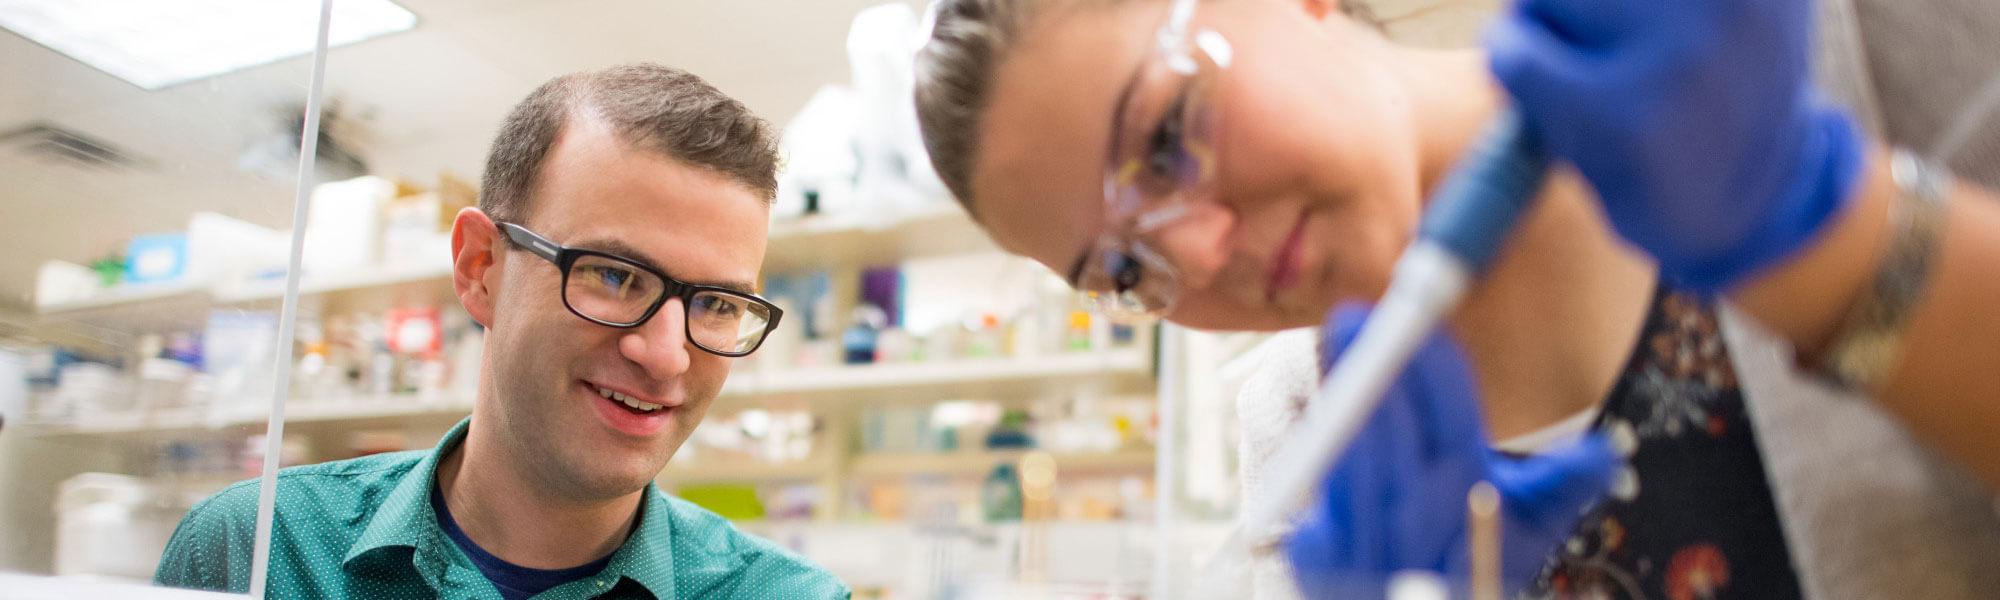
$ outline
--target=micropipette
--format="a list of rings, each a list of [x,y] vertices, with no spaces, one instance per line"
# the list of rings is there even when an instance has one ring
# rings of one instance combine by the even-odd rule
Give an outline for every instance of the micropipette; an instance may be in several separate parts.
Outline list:
[[[1486,269],[1542,184],[1550,161],[1539,140],[1524,127],[1518,112],[1503,110],[1435,192],[1419,226],[1417,239],[1397,261],[1389,286],[1347,350],[1324,379],[1301,420],[1272,457],[1267,482],[1273,493],[1247,501],[1237,526],[1205,570],[1202,585],[1205,597],[1229,597],[1223,588],[1249,556],[1252,532],[1275,531],[1328,471],[1369,418],[1418,345],[1461,300],[1473,277]]]

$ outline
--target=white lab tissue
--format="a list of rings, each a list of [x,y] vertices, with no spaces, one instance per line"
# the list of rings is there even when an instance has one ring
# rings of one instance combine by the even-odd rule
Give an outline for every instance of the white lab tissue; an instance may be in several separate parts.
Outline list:
[[[784,156],[777,197],[772,213],[774,219],[796,218],[807,215],[807,194],[817,195],[817,211],[825,213],[839,212],[851,204],[858,165],[855,147],[856,93],[845,86],[830,85],[820,88],[784,129],[781,151]]]
[[[780,148],[785,157],[773,218],[795,218],[807,214],[807,193],[817,196],[817,213],[896,214],[949,197],[931,165],[918,129],[914,101],[914,56],[923,43],[922,25],[913,10],[906,4],[894,3],[865,8],[854,18],[847,41],[853,86],[823,86],[786,126]]]
[[[854,87],[859,103],[857,148],[861,167],[856,190],[864,197],[894,209],[904,210],[946,198],[945,191],[932,167],[921,139],[914,102],[914,57],[925,42],[923,28],[914,10],[908,4],[890,3],[864,9],[854,18],[847,42]]]

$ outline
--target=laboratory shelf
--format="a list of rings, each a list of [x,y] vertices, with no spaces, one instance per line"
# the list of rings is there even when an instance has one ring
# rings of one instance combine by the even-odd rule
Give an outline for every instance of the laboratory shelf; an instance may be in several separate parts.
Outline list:
[[[166,438],[226,429],[261,428],[268,422],[269,406],[245,402],[239,405],[160,408],[146,411],[94,412],[87,417],[55,421],[31,422],[23,425],[40,438],[92,438],[115,437]],[[285,421],[288,427],[334,425],[345,427],[391,426],[404,424],[414,419],[455,420],[471,413],[472,398],[449,396],[426,398],[411,395],[391,394],[294,398],[286,403]]]
[[[856,590],[903,585],[914,577],[933,582],[954,581],[953,587],[942,591],[921,589],[913,597],[1034,598],[1146,598],[1146,586],[1162,535],[1175,542],[1175,547],[1205,559],[1199,550],[1219,547],[1232,528],[1229,521],[1191,523],[1183,521],[1164,531],[1151,520],[1091,520],[1069,519],[991,523],[944,523],[915,519],[863,521],[766,520],[738,522],[740,529],[782,543],[814,560]],[[1032,585],[1018,585],[1022,577],[1033,577]],[[1177,564],[1203,565],[1182,558]]]
[[[211,311],[219,309],[278,310],[286,281],[281,277],[234,282],[112,288],[87,299],[37,307],[38,319],[51,326],[111,331],[127,335],[201,330],[206,324]],[[449,257],[440,256],[433,260],[377,265],[306,273],[299,284],[302,306],[319,310],[335,304],[343,310],[382,309],[406,303],[432,303],[450,296],[449,280],[451,272]]]
[[[1150,386],[1151,357],[1145,345],[1108,352],[1061,354],[1030,358],[1000,358],[733,373],[717,404],[745,407],[764,399],[785,398],[859,403],[928,402],[961,398],[1025,398],[1044,393],[1075,393],[1078,389],[1133,390]],[[61,421],[30,422],[22,425],[43,437],[170,436],[229,428],[262,427],[268,419],[268,406],[246,402],[227,406],[175,407],[127,411],[92,411],[87,416]],[[287,401],[286,425],[322,428],[393,426],[413,419],[450,420],[469,415],[473,401],[469,395],[439,395],[431,398],[407,394],[298,397]]]
[[[912,257],[952,255],[996,250],[993,243],[958,205],[947,198],[941,198],[924,204],[894,212],[878,210],[817,215],[774,222],[769,231],[770,242],[764,265],[766,273],[847,265],[889,264]]]
[[[880,212],[820,215],[777,222],[771,225],[765,271],[861,264],[888,264],[908,257],[965,253],[993,249],[992,244],[955,203],[940,200],[886,216]],[[211,310],[219,308],[276,309],[283,296],[285,281],[280,277],[253,280],[119,286],[80,300],[37,306],[36,315],[43,323],[59,327],[110,331],[127,335],[202,329]],[[308,309],[345,310],[376,310],[399,305],[450,301],[451,257],[442,254],[432,257],[304,274],[299,292]]]
[[[421,421],[442,425],[449,425],[471,414],[474,398],[469,395],[442,395],[429,398],[404,394],[382,396],[372,395],[348,397],[305,398],[288,401],[285,421],[288,429],[353,429],[402,426]],[[250,412],[253,424],[261,425],[268,418],[263,410]],[[431,440],[424,440],[419,447],[427,447]]]
[[[91,416],[71,419],[30,421],[21,426],[40,437],[113,436],[152,433],[167,434],[206,430],[229,426],[228,418],[216,418],[212,411],[188,407],[176,407],[142,411],[116,412],[94,412]]]
[[[113,331],[123,333],[138,331],[162,331],[180,329],[200,329],[206,322],[208,308],[213,305],[207,285],[181,283],[177,284],[133,285],[110,288],[90,297],[65,302],[38,305],[36,314],[40,322],[49,326],[76,329],[88,332]]]
[[[207,286],[193,283],[173,283],[169,284],[129,284],[107,289],[90,297],[39,306],[39,310],[45,314],[78,314],[130,305],[168,303],[190,297],[199,296],[207,291]]]
[[[660,483],[667,486],[706,483],[789,481],[805,481],[825,476],[837,470],[837,463],[828,456],[823,455],[812,459],[786,462],[755,462],[742,460],[690,461],[677,460],[669,464],[659,476]]]
[[[807,460],[784,462],[756,462],[736,460],[704,462],[698,460],[671,464],[661,473],[660,480],[665,485],[718,482],[809,481],[838,471],[857,477],[874,478],[923,475],[986,476],[996,465],[1018,463],[1030,450],[997,450],[940,453],[857,454],[843,470],[826,452]],[[1147,473],[1154,467],[1155,453],[1149,447],[1109,452],[1052,453],[1059,475],[1081,473]]]
[[[70,600],[78,598],[134,598],[150,600],[241,600],[245,595],[150,586],[143,582],[127,581],[100,575],[78,575],[46,576],[6,573],[0,573],[0,589],[6,590],[8,598],[19,600]]]
[[[452,265],[449,256],[438,256],[427,259],[319,272],[306,272],[300,283],[300,296],[307,297],[374,290],[416,283],[448,283],[452,273]],[[286,280],[282,278],[270,278],[216,286],[213,299],[219,305],[235,305],[269,303],[273,305],[282,300]]]
[[[856,477],[889,477],[938,474],[983,476],[991,472],[995,466],[1005,463],[1018,463],[1030,450],[995,450],[950,453],[862,454],[855,456],[850,469]],[[1104,452],[1052,453],[1059,479],[1065,474],[1082,473],[1124,472],[1145,473],[1153,468],[1156,455],[1151,448]]]
[[[924,402],[964,398],[1023,397],[1073,394],[1088,388],[1111,393],[1150,389],[1153,364],[1150,345],[1143,342],[1110,351],[1062,353],[1028,357],[970,359],[815,368],[765,368],[734,372],[721,393],[727,399],[766,399],[794,397],[816,400],[849,401],[869,403]]]

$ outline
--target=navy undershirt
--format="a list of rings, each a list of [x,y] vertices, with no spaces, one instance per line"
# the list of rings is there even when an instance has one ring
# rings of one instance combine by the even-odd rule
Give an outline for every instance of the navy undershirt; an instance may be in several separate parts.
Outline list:
[[[578,567],[558,569],[535,569],[512,564],[482,549],[461,530],[451,515],[438,486],[433,485],[431,501],[437,521],[442,529],[471,560],[477,568],[498,590],[506,600],[523,600],[559,585],[594,575],[603,570],[611,560],[611,554]]]

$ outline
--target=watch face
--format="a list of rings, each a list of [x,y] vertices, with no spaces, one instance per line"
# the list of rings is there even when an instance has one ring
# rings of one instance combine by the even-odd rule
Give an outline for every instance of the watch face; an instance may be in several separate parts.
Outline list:
[[[1893,357],[1895,348],[1893,339],[1886,335],[1886,331],[1877,330],[1869,332],[1854,332],[1835,349],[1829,361],[1833,377],[1843,385],[1850,388],[1866,388],[1874,382]]]
[[[1899,336],[1909,314],[1927,285],[1938,234],[1942,229],[1948,174],[1909,152],[1897,150],[1890,169],[1899,192],[1890,213],[1894,234],[1866,295],[1856,301],[1828,353],[1825,364],[1830,376],[1848,389],[1865,389],[1873,386],[1893,366],[1899,355]]]

